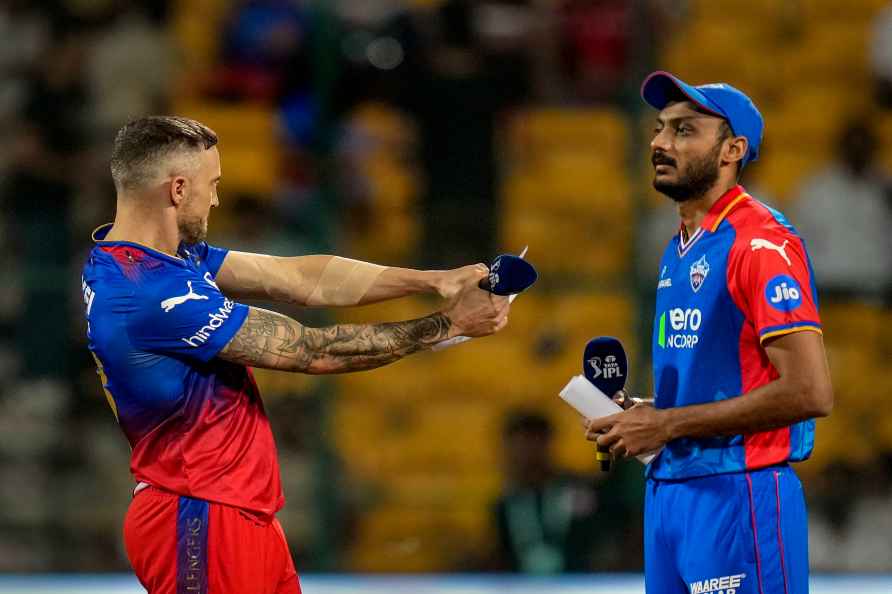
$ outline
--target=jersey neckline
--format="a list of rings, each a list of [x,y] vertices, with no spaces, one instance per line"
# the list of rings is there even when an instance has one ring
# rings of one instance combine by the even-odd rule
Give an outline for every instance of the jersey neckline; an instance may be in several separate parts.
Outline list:
[[[743,186],[738,184],[729,190],[724,194],[712,205],[702,221],[700,227],[706,231],[715,232],[718,228],[722,221],[726,219],[729,214],[743,202],[750,197]]]
[[[751,198],[742,185],[738,184],[727,191],[712,205],[694,234],[688,237],[684,224],[680,222],[676,250],[678,255],[681,259],[689,252],[691,247],[707,232],[714,233],[731,212],[746,200]]]
[[[127,246],[135,248],[154,256],[182,266],[186,265],[185,259],[177,255],[173,255],[150,247],[140,243],[122,240],[106,240],[105,237],[112,227],[114,223],[105,223],[96,228],[91,234],[91,238],[96,245],[112,247],[121,246]]]

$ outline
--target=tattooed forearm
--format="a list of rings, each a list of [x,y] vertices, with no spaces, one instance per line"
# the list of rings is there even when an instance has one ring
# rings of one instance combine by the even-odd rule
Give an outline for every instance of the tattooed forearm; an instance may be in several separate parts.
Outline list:
[[[430,347],[448,337],[451,322],[443,313],[437,313],[417,320],[369,325],[338,325],[322,328],[306,327],[286,316],[270,311],[252,307],[244,324],[219,355],[222,359],[251,366],[319,374],[347,372],[374,368],[385,365],[413,353]]]

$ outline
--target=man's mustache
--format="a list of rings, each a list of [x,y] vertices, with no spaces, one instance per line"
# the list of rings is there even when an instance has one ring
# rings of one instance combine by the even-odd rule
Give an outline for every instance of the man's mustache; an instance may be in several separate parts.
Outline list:
[[[652,157],[651,161],[654,166],[663,165],[669,165],[675,167],[676,165],[675,160],[661,153],[655,153]]]

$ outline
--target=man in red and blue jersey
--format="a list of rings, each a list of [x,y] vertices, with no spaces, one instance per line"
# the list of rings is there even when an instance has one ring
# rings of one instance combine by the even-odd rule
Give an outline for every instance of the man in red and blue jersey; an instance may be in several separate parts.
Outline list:
[[[763,133],[763,118],[751,100],[739,90],[725,83],[693,86],[666,72],[654,72],[642,84],[643,100],[659,111],[651,147],[655,189],[676,202],[681,221],[679,232],[669,243],[660,265],[652,347],[656,395],[653,404],[639,403],[623,412],[587,423],[587,437],[623,457],[661,450],[646,469],[645,574],[647,594],[713,593],[796,594],[808,592],[807,518],[802,486],[788,463],[807,459],[814,444],[814,418],[829,415],[833,401],[812,270],[804,242],[782,214],[758,201],[737,183],[742,167],[757,158]]]
[[[382,266],[331,256],[280,257],[232,252],[205,243],[209,210],[218,204],[216,187],[222,176],[216,133],[192,119],[165,116],[142,118],[123,126],[116,138],[110,166],[118,195],[115,223],[98,228],[82,279],[89,341],[109,403],[132,449],[131,470],[137,483],[124,525],[126,551],[137,576],[150,594],[299,594],[300,586],[284,535],[274,515],[284,504],[274,440],[250,366],[318,374],[365,370],[384,365],[456,336],[483,336],[500,330],[507,323],[508,301],[477,288],[488,269],[482,264],[449,271],[420,271]],[[449,300],[445,309],[420,319],[392,323],[309,328],[281,314],[237,303],[236,298],[255,298],[314,306],[353,306],[419,293],[432,291]]]

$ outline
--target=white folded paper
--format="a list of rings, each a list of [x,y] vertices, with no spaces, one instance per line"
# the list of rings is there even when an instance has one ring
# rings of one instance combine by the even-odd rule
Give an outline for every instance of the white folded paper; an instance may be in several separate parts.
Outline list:
[[[569,404],[587,419],[594,419],[622,412],[622,408],[589,381],[583,375],[576,375],[570,381],[560,392],[560,397]],[[649,464],[655,457],[658,452],[639,455],[637,459],[644,464]]]

